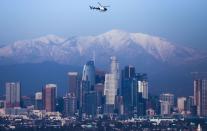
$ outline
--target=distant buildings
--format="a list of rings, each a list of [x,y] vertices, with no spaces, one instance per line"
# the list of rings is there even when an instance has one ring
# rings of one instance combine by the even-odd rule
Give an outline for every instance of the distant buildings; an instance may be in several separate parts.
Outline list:
[[[107,73],[104,71],[96,70],[93,60],[87,61],[83,68],[82,74],[77,72],[67,72],[68,80],[68,89],[64,97],[57,97],[57,84],[47,84],[42,90],[42,92],[36,92],[34,96],[30,97],[26,96],[21,96],[21,88],[19,82],[6,83],[6,100],[0,101],[0,105],[1,113],[12,114],[18,114],[29,113],[30,110],[40,110],[40,112],[51,113],[58,111],[62,113],[64,117],[79,117],[80,119],[89,118],[108,116],[117,116],[121,118],[136,118],[140,116],[168,115],[168,116],[176,114],[189,115],[207,116],[207,79],[198,79],[194,80],[194,96],[184,97],[178,97],[176,104],[174,94],[166,93],[161,94],[158,96],[149,95],[148,75],[144,73],[137,73],[135,67],[130,65],[126,66],[120,71],[119,67],[119,63],[116,57],[111,57],[110,71]]]
[[[160,101],[160,114],[163,115],[170,115],[171,113],[171,108],[172,108],[170,103],[167,101]]]
[[[48,112],[53,112],[55,111],[56,101],[57,93],[56,95],[57,91],[57,85],[55,84],[47,84],[43,89],[43,103],[44,109]]]
[[[20,82],[9,82],[7,83],[6,84],[6,108],[9,108],[20,107],[21,90]]]
[[[43,99],[42,92],[36,92],[35,95],[35,109],[38,110],[42,110],[43,108]]]
[[[138,73],[135,72],[135,67],[131,66],[126,66],[123,71],[122,69],[121,92],[122,97],[123,95],[124,110],[124,114],[127,116],[133,117],[143,115],[146,113],[146,101],[148,97],[148,89],[147,78],[146,74],[142,74]]]
[[[165,94],[161,94],[160,97],[160,103],[161,113],[160,111],[161,115],[167,115],[171,114],[171,111],[174,106],[174,101],[175,99],[173,94],[167,93],[163,93]]]
[[[197,109],[197,115],[200,116],[207,116],[207,79],[198,79],[194,80],[194,103]]]
[[[170,105],[172,108],[174,105],[174,100],[175,102],[174,94],[166,93],[164,93],[160,95],[160,100],[163,101],[167,101]]]
[[[64,102],[64,113],[63,111],[64,115],[65,116],[74,116],[77,111],[77,97],[73,94],[68,93],[64,98],[63,96]]]
[[[186,106],[187,102],[187,98],[185,97],[178,97],[177,100],[177,107],[179,112],[181,113],[185,113],[186,109],[187,104]]]

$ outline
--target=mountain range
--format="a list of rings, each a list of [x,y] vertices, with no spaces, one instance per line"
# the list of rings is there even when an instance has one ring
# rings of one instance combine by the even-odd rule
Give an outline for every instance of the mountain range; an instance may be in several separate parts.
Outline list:
[[[131,33],[120,30],[111,30],[111,31],[95,36],[75,37],[65,38],[54,35],[49,35],[30,40],[17,41],[11,44],[9,44],[0,47],[0,70],[13,66],[18,65],[18,66],[27,64],[32,65],[32,64],[37,65],[44,63],[54,63],[58,65],[66,65],[82,67],[87,61],[94,58],[96,67],[105,70],[109,70],[110,58],[112,56],[116,56],[122,69],[126,65],[135,65],[137,72],[144,72],[148,73],[151,91],[160,92],[167,92],[169,91],[175,93],[184,91],[188,89],[192,90],[192,77],[191,72],[198,71],[206,71],[207,52],[175,44],[163,38],[142,33]],[[1,86],[5,81],[9,81],[9,78],[0,82]],[[189,91],[185,94],[192,94],[192,91]],[[53,80],[59,79],[59,75]],[[47,74],[39,74],[43,76]],[[23,73],[26,70],[22,69]],[[39,79],[37,78],[31,78],[32,79]],[[47,66],[43,67],[47,69]],[[29,69],[33,71],[33,68]]]

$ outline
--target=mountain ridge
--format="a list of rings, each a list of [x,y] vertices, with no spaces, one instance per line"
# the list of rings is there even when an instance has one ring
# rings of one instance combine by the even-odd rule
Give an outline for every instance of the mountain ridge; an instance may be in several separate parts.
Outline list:
[[[74,65],[79,64],[83,64],[88,59],[92,58],[92,52],[95,52],[97,58],[101,57],[106,56],[105,60],[111,56],[114,55],[121,59],[123,57],[127,57],[124,55],[129,54],[128,59],[132,59],[133,61],[137,58],[145,56],[146,59],[150,61],[150,60],[157,61],[162,63],[179,64],[204,58],[207,56],[206,54],[202,54],[194,49],[182,46],[175,45],[161,37],[153,36],[147,34],[139,33],[130,33],[120,30],[115,29],[96,36],[75,37],[67,38],[60,37],[55,35],[49,35],[37,38],[30,40],[17,41],[12,44],[0,47],[0,62],[6,59],[11,60],[11,63],[40,63],[46,61],[51,61],[56,62],[62,64],[70,64]],[[128,64],[137,64],[136,62],[131,62]],[[101,64],[102,60],[97,62]],[[79,63],[76,59],[80,59]],[[106,65],[106,63],[103,64]]]

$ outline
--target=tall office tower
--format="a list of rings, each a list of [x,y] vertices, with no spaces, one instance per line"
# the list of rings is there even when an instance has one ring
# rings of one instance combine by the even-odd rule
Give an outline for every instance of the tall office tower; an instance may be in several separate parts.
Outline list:
[[[95,70],[94,61],[90,60],[92,61],[88,61],[84,66],[83,70],[82,81],[89,81],[90,90],[93,90],[94,89],[95,81]]]
[[[126,66],[125,66],[124,70],[124,74],[122,74],[124,78],[134,78],[136,74],[135,73],[135,67],[130,65]]]
[[[194,80],[194,103],[197,107],[197,115],[202,116],[207,116],[207,79],[196,79],[198,80]]]
[[[136,73],[136,76],[138,80],[137,83],[138,81],[138,92],[142,93],[142,97],[145,99],[148,99],[148,87],[147,74],[142,74],[138,73],[137,75]]]
[[[115,56],[112,56],[111,59],[111,70],[110,68],[111,74],[115,74],[115,75],[117,78],[118,80],[119,76],[119,65],[118,61]]]
[[[118,93],[119,85],[119,78],[120,80],[119,73],[119,64],[116,58],[117,57],[111,57],[111,70],[110,74],[106,74],[105,76],[104,93],[106,100],[105,107],[106,105],[105,112],[108,113],[113,113],[115,106],[115,98]]]
[[[136,102],[136,98],[135,98],[138,91],[137,89],[137,85],[135,77],[135,67],[128,65],[130,66],[125,66],[124,70],[122,70],[121,78],[122,78],[121,82],[121,86],[120,90],[121,92],[121,96],[123,96],[124,112],[125,114],[129,116],[131,114]]]
[[[55,110],[56,101],[57,93],[57,85],[55,84],[48,84],[44,87],[46,88],[43,88],[43,103],[44,109],[48,112],[54,112]]]
[[[142,97],[145,99],[148,99],[148,82],[146,81],[138,81],[138,92],[142,93]]]
[[[20,107],[20,103],[21,91],[20,83],[18,82],[12,82],[10,83],[6,83],[6,108],[9,108]]]
[[[171,113],[171,103],[170,105],[169,101],[160,101],[160,114],[163,115],[170,115]]]
[[[146,106],[146,100],[144,100],[148,98],[148,91],[147,78],[146,74],[136,74],[135,71],[135,67],[131,66],[127,66],[122,70],[121,93],[122,97],[123,95],[124,110],[124,114],[131,117],[132,116],[136,117],[137,116],[143,115],[145,114]]]
[[[187,100],[186,97],[181,97],[177,98],[177,107],[180,113],[184,113],[185,110],[186,112],[186,104]]]
[[[137,84],[136,79],[130,78],[126,78],[122,80],[122,87],[121,89],[122,93],[121,93],[123,97],[124,109],[124,113],[128,116],[133,115],[133,111],[137,104],[137,94],[138,96]]]
[[[38,110],[42,110],[43,108],[43,103],[42,96],[42,92],[36,92],[35,95],[35,109]]]
[[[101,83],[95,85],[95,90],[97,94],[97,106],[102,109],[103,109],[102,105],[104,104],[103,99],[104,89],[104,85]]]
[[[97,95],[96,91],[90,91],[86,93],[85,96],[85,109],[84,109],[86,114],[90,116],[94,116],[93,117],[96,115],[97,109]]]
[[[105,108],[105,112],[108,113],[113,113],[115,104],[115,99],[117,92],[117,90],[114,86],[114,82],[113,84],[114,80],[114,75],[110,74],[106,74],[105,77],[104,91],[105,101],[105,105],[106,103]]]
[[[77,72],[68,72],[69,82],[69,86],[68,93],[72,94],[70,95],[75,95],[77,98],[78,94],[78,90],[80,82],[79,83],[78,74]]]
[[[63,96],[64,102],[64,115],[67,116],[74,116],[77,111],[77,99],[75,95],[68,93],[70,94],[67,94],[64,98]]]

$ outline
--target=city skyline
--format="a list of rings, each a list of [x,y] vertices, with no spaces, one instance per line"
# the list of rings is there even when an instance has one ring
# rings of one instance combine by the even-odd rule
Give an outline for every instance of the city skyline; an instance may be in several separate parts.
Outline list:
[[[51,127],[55,128],[58,127],[59,129],[68,128],[72,129],[70,126],[70,118],[73,122],[95,121],[99,120],[103,121],[107,119],[110,121],[113,120],[126,121],[131,121],[131,123],[135,123],[138,121],[142,123],[156,123],[156,125],[162,125],[162,122],[174,123],[174,128],[178,126],[176,122],[180,121],[186,123],[197,121],[199,130],[201,124],[204,129],[206,125],[203,122],[207,116],[207,103],[206,99],[207,93],[207,78],[202,76],[201,78],[198,77],[194,78],[194,82],[192,90],[194,90],[194,95],[178,97],[169,92],[162,93],[157,95],[153,94],[150,94],[150,90],[148,84],[149,74],[137,72],[135,67],[129,64],[120,70],[119,61],[115,56],[110,56],[109,72],[97,71],[93,60],[87,61],[83,68],[82,74],[77,72],[73,71],[67,73],[68,81],[68,88],[64,96],[57,96],[59,86],[56,84],[47,83],[44,87],[31,95],[22,95],[21,91],[22,87],[20,82],[7,82],[5,85],[6,91],[5,93],[6,97],[2,96],[0,98],[0,120],[1,118],[0,126],[3,130],[7,128],[1,126],[1,124],[9,119],[8,124],[13,126],[7,127],[15,129],[24,128],[30,125],[30,128],[35,128],[37,125],[41,131],[41,125],[45,128]],[[16,120],[17,117],[21,121],[28,120],[28,122],[24,122],[20,127],[19,124]],[[153,128],[152,124],[146,127]],[[86,128],[82,124],[81,128]],[[122,127],[120,124],[118,128]],[[30,121],[34,121],[31,124]],[[43,124],[39,124],[40,121]],[[98,126],[99,129],[102,126]],[[193,128],[192,126],[187,128]]]
[[[177,130],[196,131],[207,130],[207,31],[207,1],[181,0],[166,1],[160,0],[151,1],[143,0],[130,0],[126,1],[114,0],[109,1],[79,0],[22,0],[18,1],[2,0],[0,4],[0,98],[0,131],[14,130],[18,131],[31,130],[44,131],[55,130],[59,131],[76,130],[84,131],[89,130],[97,131],[124,130]]]
[[[104,101],[99,101],[103,98],[97,98],[97,101],[93,101],[96,103],[97,102],[100,107],[99,111],[107,113],[113,113],[114,108],[118,108],[117,109],[119,113],[123,114],[125,111],[130,117],[132,110],[127,107],[136,106],[138,101],[139,105],[145,110],[144,104],[141,106],[139,102],[151,100],[151,97],[156,94],[152,94],[148,95],[150,91],[148,88],[148,79],[147,74],[143,73],[136,73],[136,69],[131,65],[125,66],[120,74],[119,63],[115,56],[111,56],[111,62],[110,69],[109,73],[105,72],[103,75],[101,72],[97,78],[98,73],[94,73],[96,69],[93,60],[87,61],[83,68],[83,72],[80,76],[78,72],[68,72],[69,79],[69,89],[65,92],[66,96],[63,99],[67,106],[64,106],[64,112],[69,115],[75,114],[77,109],[80,109],[84,112],[95,115],[95,107],[91,108],[88,104],[95,98],[93,97],[98,97],[94,93],[100,92],[99,97],[104,96],[105,96],[105,102],[106,106],[102,106],[99,104]],[[206,79],[203,75],[202,77],[194,77],[194,89],[193,100],[191,97],[193,96],[185,96],[177,97],[169,92],[165,92],[160,95],[160,103],[161,101],[160,113],[163,115],[168,115],[172,113],[173,108],[176,104],[174,103],[176,97],[177,101],[178,111],[181,113],[185,112],[186,110],[191,112],[191,107],[193,103],[197,107],[196,111],[197,115],[201,116],[206,115],[206,110],[205,106],[206,102],[204,99],[206,98]],[[35,99],[35,103],[34,107],[38,109],[44,109],[48,112],[53,112],[57,110],[56,103],[57,96],[62,97],[57,95],[58,89],[58,85],[54,84],[47,84],[42,88],[42,92],[38,92],[34,93]],[[24,104],[30,104],[21,101],[29,100],[28,98],[22,95],[21,90],[20,82],[8,82],[5,84],[6,92],[6,103],[5,107],[11,110],[7,111],[12,113],[12,108],[28,107]],[[141,110],[137,110],[137,114],[138,113],[144,114]],[[152,110],[152,105],[147,108]],[[99,76],[104,75],[105,73],[105,78]],[[117,101],[120,105],[117,107]],[[160,111],[155,110],[157,114]],[[72,103],[73,107],[70,106]],[[68,111],[71,113],[67,113]],[[139,99],[142,98],[143,100]]]

